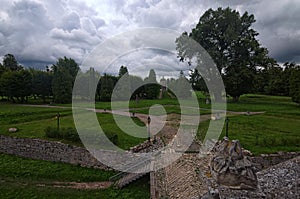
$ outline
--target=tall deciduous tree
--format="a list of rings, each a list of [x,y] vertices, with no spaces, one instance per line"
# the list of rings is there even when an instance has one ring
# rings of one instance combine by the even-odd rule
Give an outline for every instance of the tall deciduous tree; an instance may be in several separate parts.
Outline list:
[[[291,96],[293,101],[299,104],[300,104],[300,66],[298,65],[292,69],[292,72],[290,78],[290,88],[289,86],[290,96]]]
[[[1,91],[3,95],[8,97],[8,99],[14,102],[17,100],[18,102],[22,102],[27,101],[27,97],[32,94],[31,93],[32,83],[32,77],[31,73],[27,70],[13,71],[9,70],[2,75],[0,80],[1,90]]]
[[[268,52],[266,48],[261,47],[256,37],[259,34],[251,27],[255,20],[253,15],[250,15],[246,12],[241,16],[238,11],[233,10],[229,8],[224,9],[218,8],[217,10],[209,9],[203,14],[195,28],[189,34],[185,33],[180,37],[187,36],[196,41],[210,54],[217,66],[218,70],[222,73],[227,93],[233,97],[236,102],[239,98],[239,96],[252,90],[254,77],[258,66],[262,67],[273,60],[267,57]],[[190,48],[186,45],[180,42],[185,41],[179,38],[177,41],[177,47],[181,60],[193,58],[195,56]],[[202,69],[196,68],[200,71]]]
[[[7,70],[0,62],[0,78],[1,76],[6,70]]]
[[[172,92],[174,92],[177,98],[182,99],[188,98],[191,97],[191,90],[192,86],[189,82],[184,75],[183,71],[180,71],[179,78],[174,81],[171,84],[170,82],[169,88],[170,88]]]
[[[72,99],[72,90],[79,68],[78,64],[73,59],[64,57],[65,58],[59,58],[57,62],[57,63],[52,66],[53,72],[52,88],[54,99],[55,102],[60,103],[70,103]]]
[[[6,54],[3,59],[3,66],[8,69],[12,71],[15,71],[23,69],[21,68],[23,67],[19,64],[14,56],[15,55],[10,54]]]
[[[113,90],[118,80],[118,78],[114,76],[108,74],[104,74],[100,79],[99,83],[98,81],[97,91],[100,101],[111,101],[111,98]]]
[[[144,86],[145,90],[146,98],[151,99],[156,99],[158,97],[160,90],[161,86],[157,83],[156,76],[156,74],[154,70],[152,68],[149,72],[148,78],[147,76],[144,81],[145,81],[146,85]]]
[[[208,92],[208,90],[203,78],[200,74],[198,70],[195,68],[196,69],[191,69],[189,75],[189,82],[190,82],[192,87],[194,90]]]
[[[44,101],[42,102],[46,102],[46,98],[50,96],[52,96],[52,80],[53,76],[52,73],[45,71],[41,71],[32,69],[31,71],[32,77],[32,94],[39,97]]]
[[[127,73],[128,73],[128,71],[127,67],[122,65],[119,70],[119,77],[121,77]]]

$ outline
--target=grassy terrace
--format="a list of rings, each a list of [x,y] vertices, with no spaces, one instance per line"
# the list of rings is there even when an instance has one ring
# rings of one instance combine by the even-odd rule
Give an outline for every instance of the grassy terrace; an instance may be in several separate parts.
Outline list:
[[[120,190],[112,188],[100,190],[81,190],[66,188],[61,188],[53,186],[56,182],[81,182],[106,181],[116,172],[84,168],[76,166],[60,163],[56,163],[44,161],[27,159],[4,154],[0,154],[0,198],[23,198],[21,199],[30,198],[99,198],[110,199],[110,198],[125,199],[150,198],[149,181],[147,176]]]
[[[88,198],[92,197],[105,198],[149,198],[149,180],[147,176],[121,190],[111,188],[100,190],[79,190],[67,188],[62,188],[54,187],[55,182],[81,182],[106,181],[117,172],[83,168],[66,164],[49,162],[38,160],[33,160],[2,154],[0,154],[0,198]],[[57,140],[66,143],[76,145],[81,145],[81,143],[69,141],[61,139],[55,139],[47,138],[44,131],[47,126],[51,126],[56,127],[57,120],[55,117],[58,111],[61,114],[60,123],[61,128],[74,127],[74,122],[72,116],[72,112],[70,108],[47,108],[19,106],[14,104],[0,103],[0,133],[6,135],[10,135],[18,137],[37,138],[52,140]],[[118,135],[118,145],[125,149],[138,144],[145,139],[135,138],[124,134],[115,124],[111,114],[97,113],[98,120],[105,132],[108,136],[113,133]],[[13,134],[8,132],[9,127],[16,127],[20,130]],[[145,125],[139,120],[134,118],[134,122],[141,126]],[[43,184],[43,186],[38,185]]]
[[[265,112],[264,114],[254,115],[246,116],[248,115],[229,115],[229,137],[232,139],[236,139],[240,140],[243,147],[250,150],[255,154],[268,153],[273,153],[279,151],[300,151],[300,106],[292,102],[289,97],[268,96],[262,95],[243,95],[238,103],[232,103],[229,98],[229,102],[227,105],[227,109],[231,111],[239,111],[244,112],[248,111],[252,112],[261,111]],[[209,122],[201,123],[198,136],[201,137],[206,133]],[[225,126],[224,128],[221,137],[225,136]]]
[[[76,145],[81,145],[81,142],[74,142],[66,140],[60,139],[55,139],[47,138],[44,131],[47,126],[57,127],[57,123],[56,114],[59,112],[61,116],[60,119],[60,128],[66,128],[70,127],[73,128],[75,127],[73,119],[72,112],[70,108],[53,108],[33,107],[29,107],[10,104],[5,104],[1,103],[0,106],[0,133],[6,135],[12,135],[18,137],[37,138],[60,141],[66,143]],[[144,141],[145,139],[138,138],[132,137],[122,132],[121,130],[115,123],[112,115],[103,113],[97,113],[98,120],[102,128],[108,137],[112,134],[116,134],[118,137],[118,146],[124,149],[128,149]],[[7,131],[11,127],[15,127],[19,129],[18,132],[12,134]],[[141,126],[145,124],[138,119],[134,117],[134,122]],[[120,117],[126,117],[124,116],[117,116]]]

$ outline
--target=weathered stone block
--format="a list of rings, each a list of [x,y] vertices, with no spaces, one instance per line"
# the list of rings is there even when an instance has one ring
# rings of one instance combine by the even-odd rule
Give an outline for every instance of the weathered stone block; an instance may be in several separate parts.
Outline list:
[[[224,138],[222,142],[216,145],[214,153],[215,153],[210,163],[210,167],[212,175],[217,182],[217,183],[236,189],[255,189],[257,186],[257,178],[255,172],[255,167],[248,156],[244,156],[242,149],[238,140],[231,141],[227,138]]]

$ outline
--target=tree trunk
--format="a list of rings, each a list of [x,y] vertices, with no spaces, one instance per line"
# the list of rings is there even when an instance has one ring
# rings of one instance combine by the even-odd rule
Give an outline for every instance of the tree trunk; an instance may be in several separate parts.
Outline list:
[[[46,96],[42,95],[42,97],[43,103],[46,103]]]

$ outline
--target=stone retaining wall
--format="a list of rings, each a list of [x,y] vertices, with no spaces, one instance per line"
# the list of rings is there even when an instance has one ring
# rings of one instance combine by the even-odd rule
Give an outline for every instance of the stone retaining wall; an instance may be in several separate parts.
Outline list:
[[[133,153],[145,153],[152,152],[159,149],[164,147],[164,145],[161,139],[160,138],[156,138],[154,141],[152,138],[150,142],[147,140],[140,144],[136,146],[132,147],[131,147],[129,151]]]
[[[42,160],[67,163],[75,165],[79,165],[85,167],[89,167],[103,169],[108,170],[109,168],[101,163],[96,159],[85,149],[81,147],[78,147],[58,142],[42,140],[38,139],[22,138],[17,138],[8,136],[0,135],[0,153],[3,153],[15,155],[23,157]]]
[[[270,167],[271,166],[284,162],[295,157],[300,156],[300,152],[277,152],[279,153],[271,154],[262,154],[258,156],[256,156],[250,157],[252,161],[259,170],[265,169]]]
[[[84,148],[53,141],[42,140],[38,139],[24,138],[17,138],[8,136],[0,135],[0,153],[4,153],[9,154],[35,159],[45,160],[49,161],[62,162],[71,164],[78,165],[85,167],[90,167],[104,169],[108,169],[108,167],[104,165],[96,159]],[[297,156],[300,156],[300,152],[279,152],[275,154],[262,154],[258,156],[251,157],[252,161],[256,164],[256,167],[260,170],[280,163],[293,158]],[[156,144],[154,145],[147,142],[141,144],[135,147],[131,148],[131,152],[148,152],[149,149],[156,149],[162,147],[161,140],[158,139]]]

